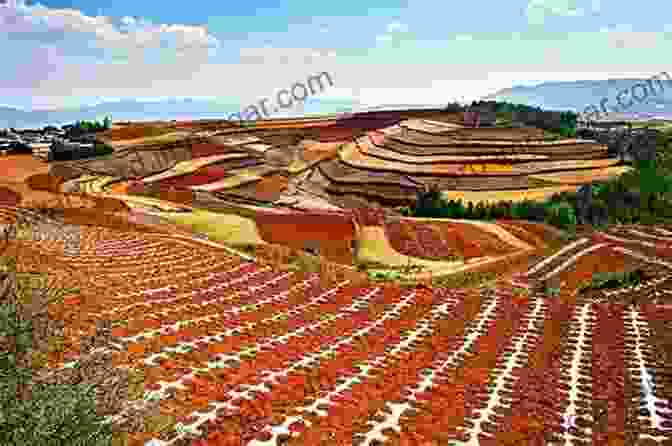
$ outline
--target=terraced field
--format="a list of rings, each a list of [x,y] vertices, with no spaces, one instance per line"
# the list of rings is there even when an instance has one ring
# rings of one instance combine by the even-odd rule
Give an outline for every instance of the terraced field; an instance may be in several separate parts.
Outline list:
[[[129,430],[127,446],[320,445],[556,445],[664,445],[672,443],[671,369],[672,227],[619,226],[581,235],[550,255],[544,250],[553,238],[546,229],[522,222],[483,223],[433,222],[403,218],[355,224],[341,212],[312,217],[309,213],[289,214],[269,209],[256,219],[203,212],[189,206],[169,208],[161,200],[125,196],[123,161],[107,164],[97,161],[104,171],[68,182],[69,187],[127,200],[134,209],[127,217],[141,222],[139,209],[198,229],[207,238],[92,225],[54,224],[31,215],[32,229],[11,242],[7,254],[17,256],[20,271],[43,270],[58,284],[80,290],[48,308],[51,315],[65,323],[62,348],[48,354],[43,374],[58,374],[95,351],[107,357],[107,367],[134,370],[143,377],[142,390],[126,405],[153,403],[164,422],[150,431]],[[213,200],[229,198],[313,207],[359,203],[412,200],[426,184],[437,183],[446,196],[484,194],[511,197],[547,193],[550,188],[532,187],[534,176],[549,169],[559,171],[543,178],[557,182],[555,190],[614,173],[604,147],[581,140],[546,142],[538,129],[465,129],[456,123],[420,118],[397,122],[387,116],[357,122],[313,122],[310,134],[302,134],[296,122],[267,123],[256,129],[232,129],[189,142],[188,149],[173,141],[175,152],[156,156],[143,179],[205,193]],[[354,282],[351,266],[338,266],[329,274],[273,267],[209,241],[224,233],[227,240],[271,250],[274,242],[303,249],[307,241],[340,258],[349,254],[401,268],[411,259],[428,269],[414,277],[458,271],[497,274],[497,279],[477,288],[403,287],[392,282]],[[597,273],[639,269],[646,272],[648,280],[633,288],[579,291],[579,286]],[[123,427],[130,417],[121,410],[106,420]],[[95,340],[101,320],[111,327],[106,341]],[[0,212],[3,224],[16,222],[14,207]],[[199,126],[177,125],[174,130],[192,134]],[[235,165],[252,158],[266,161],[256,166]],[[124,130],[133,137],[153,136]],[[347,162],[354,152],[358,163]]]
[[[558,190],[619,175],[625,169],[613,166],[616,160],[607,158],[607,147],[590,141],[572,139],[547,141],[542,130],[531,128],[464,128],[451,113],[426,113],[404,120],[399,113],[382,112],[350,119],[297,121],[279,120],[252,128],[222,127],[218,134],[213,123],[173,126],[185,137],[180,141],[162,143],[176,154],[158,157],[158,152],[140,156],[148,167],[130,169],[130,173],[146,171],[151,173],[142,176],[146,182],[157,181],[163,185],[215,194],[207,201],[212,202],[219,198],[254,203],[269,203],[301,209],[336,207],[348,196],[392,206],[412,204],[418,191],[430,184],[438,185],[444,193],[473,197],[468,192],[489,192],[500,191],[513,200],[549,196],[545,188],[557,185]],[[102,175],[125,178],[129,176],[129,167],[122,168],[121,163],[132,164],[137,154],[118,152],[126,158],[104,164],[93,162],[77,164],[78,174],[98,172]],[[285,175],[291,188],[268,194],[254,185],[265,177]],[[124,132],[133,135],[149,131],[146,126],[136,132],[129,128],[117,131],[115,144],[125,143],[118,139]],[[137,153],[158,149],[161,143],[148,141]],[[54,169],[55,173],[70,179],[62,169]],[[302,178],[307,171],[314,180]],[[473,200],[482,201],[482,197],[476,193]]]

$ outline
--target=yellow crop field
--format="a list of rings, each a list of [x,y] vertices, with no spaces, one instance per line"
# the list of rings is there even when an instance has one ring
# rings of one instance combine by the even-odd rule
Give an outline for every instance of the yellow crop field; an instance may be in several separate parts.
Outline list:
[[[588,183],[594,181],[601,181],[608,180],[621,175],[633,169],[628,166],[612,166],[606,168],[583,170],[585,171],[557,172],[529,176],[532,178],[550,182],[565,184],[575,184],[573,185]]]
[[[478,191],[460,191],[446,190],[441,192],[445,199],[451,199],[455,200],[460,199],[465,203],[472,202],[475,204],[480,202],[487,203],[491,203],[499,201],[508,201],[517,202],[526,200],[542,201],[550,197],[555,193],[576,191],[577,185],[564,185],[558,186],[538,188],[523,190]]]
[[[466,164],[464,168],[464,172],[469,173],[476,173],[499,172],[512,172],[513,170],[512,165],[510,164],[484,163],[486,164]]]

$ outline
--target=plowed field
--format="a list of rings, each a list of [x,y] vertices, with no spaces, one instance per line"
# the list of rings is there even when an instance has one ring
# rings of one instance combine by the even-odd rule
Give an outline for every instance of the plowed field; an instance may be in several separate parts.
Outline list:
[[[111,359],[110,367],[129,367],[143,372],[144,399],[157,399],[159,411],[167,421],[162,432],[137,432],[129,434],[132,446],[154,439],[156,445],[235,445],[407,444],[420,445],[461,440],[470,445],[528,445],[570,442],[601,446],[669,443],[672,439],[672,419],[669,354],[672,312],[669,307],[644,300],[636,305],[591,301],[586,295],[574,293],[575,286],[593,272],[604,272],[634,264],[662,262],[657,269],[670,272],[672,264],[606,242],[587,240],[572,244],[566,252],[546,259],[537,273],[554,277],[560,284],[558,296],[515,292],[505,280],[481,289],[411,288],[370,284],[357,288],[343,278],[329,284],[313,273],[279,271],[241,260],[206,244],[169,237],[96,228],[85,232],[79,253],[69,256],[38,244],[30,245],[34,255],[19,256],[19,269],[48,269],[82,291],[49,307],[50,316],[64,321],[64,350],[48,354],[47,368],[55,370],[80,358],[98,320],[115,321],[104,349]],[[282,224],[283,217],[268,217],[268,225]],[[330,223],[314,220],[317,226]]]

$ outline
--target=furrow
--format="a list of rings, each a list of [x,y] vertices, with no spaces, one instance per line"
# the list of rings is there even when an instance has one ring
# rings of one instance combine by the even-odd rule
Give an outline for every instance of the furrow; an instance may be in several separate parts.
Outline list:
[[[564,410],[562,417],[563,421],[563,446],[571,446],[576,440],[584,441],[591,436],[592,412],[590,408],[592,401],[590,367],[590,345],[595,317],[593,312],[591,303],[584,303],[573,316],[573,320],[568,337],[577,339],[574,351],[568,349],[566,355],[561,360],[564,365],[570,367],[565,369],[561,379],[565,383],[564,387],[567,393],[568,404]]]
[[[653,259],[647,256],[635,251],[625,248],[617,246],[613,246],[610,248],[616,251],[630,256],[644,261],[648,263],[658,264],[664,266],[668,268],[672,268],[672,264],[664,261],[660,260]]]
[[[600,232],[596,235],[598,235],[612,241],[625,244],[630,244],[634,243],[651,248],[655,248],[657,244],[653,243],[635,239],[626,239],[604,232]]]
[[[264,299],[256,300],[252,299],[245,304],[240,306],[231,308],[220,313],[215,313],[192,319],[183,319],[173,324],[167,325],[162,324],[160,329],[149,330],[141,332],[133,336],[116,338],[122,342],[138,342],[140,339],[152,337],[170,331],[176,331],[182,326],[203,321],[211,321],[227,315],[243,313],[242,307],[252,305],[264,305],[275,301],[279,298],[283,298],[286,294],[281,293]],[[244,295],[254,296],[256,292],[262,289],[275,284],[285,279],[293,273],[287,273],[276,277],[267,281],[264,286],[248,287],[249,291],[243,291],[236,293],[230,293],[224,296],[200,303],[192,303],[181,306],[171,310],[171,312],[189,310],[193,310],[194,307],[204,307],[216,303],[221,303],[231,298],[231,295],[239,296]],[[314,278],[299,282],[305,285],[311,282],[315,282],[318,279]],[[148,313],[147,318],[151,315],[165,315],[165,312]]]
[[[624,311],[626,306],[617,304],[593,304],[596,314],[595,330],[593,335],[592,362],[593,415],[594,421],[592,432],[592,444],[596,446],[605,446],[625,441],[625,430],[627,417],[626,408],[626,401],[634,395],[630,377],[626,376],[625,349]]]
[[[634,235],[636,235],[640,237],[650,238],[651,239],[665,241],[672,241],[672,237],[667,237],[659,236],[652,234],[648,234],[644,232],[634,229],[627,229],[628,232]],[[655,227],[654,230],[658,230]]]
[[[662,423],[665,420],[661,417],[661,413],[671,413],[672,409],[657,408],[658,405],[667,406],[666,401],[655,396],[653,373],[647,363],[652,354],[651,349],[648,344],[650,333],[648,324],[635,306],[631,306],[626,313],[626,330],[631,333],[629,347],[633,348],[629,361],[629,370],[633,380],[638,381],[641,397],[635,398],[643,410],[639,413],[640,407],[636,407],[638,418],[635,428],[639,438],[657,438],[647,434],[652,430],[664,430]],[[643,434],[639,429],[639,423],[646,428]]]
[[[206,292],[219,290],[235,284],[248,281],[259,275],[266,274],[271,270],[268,267],[262,269],[254,270],[241,276],[222,283],[214,285],[187,293],[176,294],[175,297],[160,299],[151,299],[147,302],[138,302],[121,307],[115,307],[104,310],[100,314],[92,313],[95,315],[102,317],[140,307],[148,307],[161,306],[185,299],[196,294]],[[171,293],[175,287],[165,286],[160,288],[143,290],[133,294],[141,298],[163,291]],[[241,269],[244,265],[244,263],[232,269],[223,273],[229,274]],[[143,317],[147,317],[154,314],[161,314],[160,310],[153,313],[143,313]],[[218,298],[198,304],[202,305],[222,299]],[[184,305],[176,309],[182,309],[188,305]],[[123,296],[124,299],[132,296]],[[206,280],[212,279],[209,276]]]
[[[590,253],[591,252],[601,248],[609,245],[605,243],[600,243],[584,249],[572,256],[563,263],[553,270],[545,275],[541,279],[542,281],[547,280],[552,277],[561,272],[574,263],[581,257]]]
[[[475,426],[467,430],[471,436],[470,446],[474,445],[478,446],[478,439],[484,431],[482,429],[483,423],[490,423],[495,413],[493,409],[498,406],[506,407],[507,405],[502,399],[505,387],[516,378],[513,373],[514,369],[519,369],[518,361],[526,361],[528,354],[528,349],[534,346],[538,340],[538,335],[533,332],[538,328],[539,322],[543,323],[544,318],[542,315],[547,309],[543,299],[534,296],[530,305],[535,307],[529,316],[529,320],[526,328],[522,332],[525,334],[515,336],[510,340],[515,342],[511,352],[506,351],[500,361],[507,360],[503,366],[503,370],[496,368],[490,376],[489,381],[494,383],[494,389],[491,389],[489,398],[484,408],[479,411],[480,413],[477,419],[473,420]]]
[[[339,397],[341,393],[349,391],[355,383],[360,383],[368,377],[370,369],[384,368],[386,360],[399,354],[406,349],[411,349],[411,345],[425,334],[432,332],[432,327],[437,316],[442,313],[446,313],[448,309],[454,306],[457,301],[452,301],[436,306],[428,315],[417,321],[415,329],[411,331],[408,337],[392,346],[384,352],[358,366],[362,369],[360,372],[349,377],[342,383],[333,389],[310,405],[300,407],[295,410],[302,412],[313,412],[322,417],[328,416],[328,412],[319,408],[320,405],[337,404],[335,398]],[[293,423],[299,421],[303,421],[303,417],[299,416],[294,416],[288,418],[283,424],[273,431],[274,438],[268,442],[263,442],[253,441],[250,446],[272,445],[278,434],[289,434],[289,426]],[[305,421],[309,428],[312,423]],[[384,315],[383,320],[391,319]]]
[[[242,330],[251,331],[257,326],[265,323],[277,321],[288,317],[294,313],[298,313],[321,302],[328,296],[336,292],[340,287],[348,283],[346,280],[334,288],[313,298],[302,304],[289,308],[285,311],[277,312],[274,316],[261,319],[256,322],[248,322],[245,324],[237,324],[232,327],[212,335],[199,337],[189,342],[182,342],[173,347],[164,347],[162,353],[155,354],[145,359],[144,361],[146,365],[152,365],[159,358],[168,358],[167,352],[180,352],[191,349],[202,343],[223,341],[226,338],[234,335]],[[292,289],[271,296],[257,303],[257,305],[268,304],[285,299]],[[233,309],[221,314],[215,314],[206,318],[220,317],[226,314],[235,314],[241,311],[238,309]],[[230,356],[219,353],[220,360],[225,361],[228,359],[238,359],[240,353]],[[351,305],[357,305],[357,301],[355,303]],[[311,281],[315,282],[316,278]],[[350,311],[346,309],[342,311]]]
[[[544,268],[566,253],[585,243],[590,239],[587,238],[581,238],[571,243],[560,250],[556,253],[550,256],[538,263],[533,267],[526,272],[525,275],[529,276],[534,274],[543,268]]]
[[[240,400],[253,400],[262,394],[267,399],[274,390],[270,387],[294,371],[318,361],[327,354],[334,354],[341,347],[352,343],[356,337],[363,336],[376,329],[401,309],[410,306],[415,297],[415,291],[411,293],[399,302],[394,304],[391,309],[385,312],[382,318],[367,322],[364,327],[319,351],[310,353],[305,351],[295,359],[293,364],[279,370],[272,371],[262,378],[259,384],[243,391],[229,390],[227,397]],[[188,425],[188,431],[198,434],[201,433],[198,427],[214,417],[217,410],[225,409],[235,413],[241,409],[231,402],[212,402],[213,411],[200,417],[197,421]],[[341,319],[348,315],[348,311],[356,310],[362,302],[367,302],[376,294],[380,292],[380,288],[375,288],[360,298],[348,308],[341,311],[336,319]],[[302,328],[293,333],[279,337],[275,342],[282,342],[290,337],[300,336],[300,332],[316,329],[332,321],[326,320]],[[286,432],[286,426],[303,419],[301,416],[296,416],[289,422],[283,423],[280,427],[276,427],[272,433],[274,438],[280,434]],[[264,345],[271,347],[274,341],[268,341]],[[176,439],[172,442],[165,443],[161,445],[171,445]]]

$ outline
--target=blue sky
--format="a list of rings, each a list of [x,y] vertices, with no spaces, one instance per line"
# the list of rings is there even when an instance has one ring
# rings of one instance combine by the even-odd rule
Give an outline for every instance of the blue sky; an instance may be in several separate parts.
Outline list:
[[[4,65],[0,73],[0,104],[28,108],[72,107],[112,98],[191,96],[214,97],[226,104],[250,104],[321,72],[329,72],[335,85],[319,94],[319,101],[351,101],[368,106],[387,104],[441,104],[453,100],[470,100],[513,85],[525,85],[550,80],[565,80],[645,77],[666,70],[672,47],[672,4],[668,1],[529,0],[451,2],[428,0],[398,1],[362,1],[342,0],[337,2],[252,0],[242,2],[204,1],[175,2],[152,0],[48,0],[38,3],[13,0],[0,1],[0,49]]]

